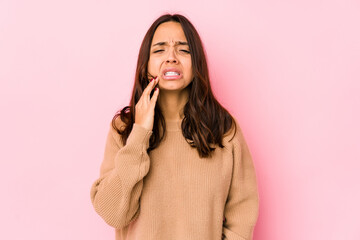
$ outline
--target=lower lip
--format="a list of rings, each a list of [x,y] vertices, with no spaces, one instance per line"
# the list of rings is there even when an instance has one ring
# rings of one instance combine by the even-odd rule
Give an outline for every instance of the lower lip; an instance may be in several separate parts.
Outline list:
[[[166,80],[173,80],[180,79],[182,76],[182,74],[178,75],[167,76],[163,75],[163,79]]]

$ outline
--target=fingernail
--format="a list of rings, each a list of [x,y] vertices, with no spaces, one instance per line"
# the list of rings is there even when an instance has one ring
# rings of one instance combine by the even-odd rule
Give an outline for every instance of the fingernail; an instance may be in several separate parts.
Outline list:
[[[155,79],[153,78],[149,81],[151,82]]]

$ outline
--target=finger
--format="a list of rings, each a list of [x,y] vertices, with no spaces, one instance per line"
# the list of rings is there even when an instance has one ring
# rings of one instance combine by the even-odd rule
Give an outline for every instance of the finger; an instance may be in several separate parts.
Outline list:
[[[149,81],[157,76],[154,76],[148,72],[147,76]]]
[[[156,80],[152,79],[151,80],[145,88],[142,93],[140,97],[139,101],[143,99],[149,99],[151,91],[153,87],[150,87],[155,83],[152,83]]]
[[[150,105],[151,103],[152,107],[155,107],[157,99],[158,99],[159,93],[159,89],[157,86],[154,91],[153,95],[150,100]]]
[[[144,90],[143,93],[143,95],[148,96],[150,96],[150,94],[152,90],[155,86],[158,81],[158,78],[156,78],[150,82]]]

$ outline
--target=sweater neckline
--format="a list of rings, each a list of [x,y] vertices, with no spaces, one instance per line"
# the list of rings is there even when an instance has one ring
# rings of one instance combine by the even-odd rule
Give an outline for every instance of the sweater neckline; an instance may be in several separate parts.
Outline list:
[[[170,132],[178,131],[182,131],[181,126],[182,120],[166,120],[165,118],[166,127],[166,131],[172,131]]]

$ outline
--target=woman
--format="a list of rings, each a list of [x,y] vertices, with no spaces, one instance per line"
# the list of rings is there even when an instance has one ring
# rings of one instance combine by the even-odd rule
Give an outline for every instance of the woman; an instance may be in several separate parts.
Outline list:
[[[107,223],[115,228],[116,239],[121,240],[143,239],[170,240],[205,239],[219,239],[237,240],[252,239],[253,232],[258,216],[259,199],[255,171],[250,153],[238,123],[216,100],[211,90],[205,54],[199,35],[192,24],[184,16],[167,14],[160,17],[154,22],[144,37],[139,54],[134,87],[130,104],[115,115],[111,122],[100,172],[100,176],[93,184],[91,190],[91,200],[96,211]]]

